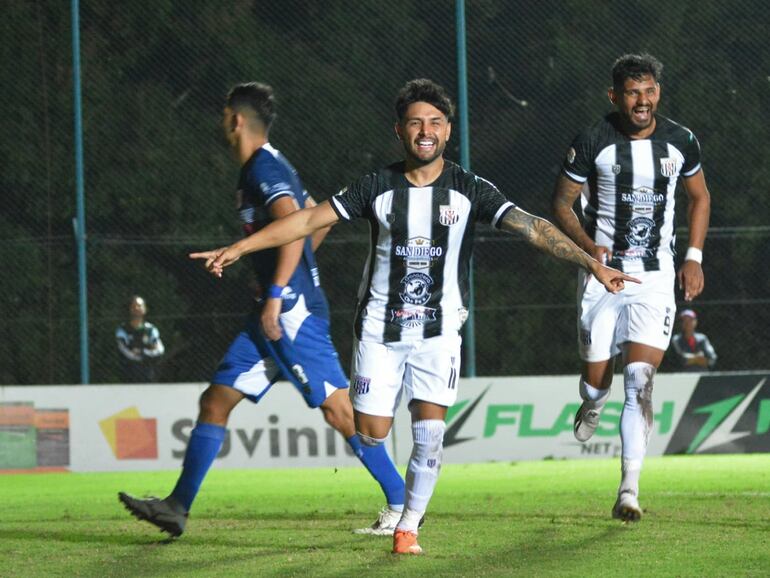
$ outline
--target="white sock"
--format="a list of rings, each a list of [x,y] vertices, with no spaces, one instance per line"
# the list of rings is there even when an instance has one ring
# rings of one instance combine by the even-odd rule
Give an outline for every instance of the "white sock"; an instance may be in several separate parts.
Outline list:
[[[606,403],[610,394],[610,388],[600,389],[594,387],[581,378],[580,383],[580,395],[586,405],[589,409],[595,409],[600,411]]]
[[[653,424],[652,393],[656,369],[653,365],[643,362],[634,362],[625,366],[624,373],[625,402],[621,416],[620,425],[622,448],[622,477],[619,493],[628,492],[638,495],[639,489],[639,478]]]
[[[618,494],[621,494],[625,492],[631,493],[637,497],[639,493],[639,482],[642,464],[642,460],[630,460],[622,457],[621,464],[621,482],[618,490]]]
[[[421,420],[413,423],[412,427],[414,443],[406,474],[406,486],[404,511],[396,528],[417,533],[419,522],[426,510],[436,484],[441,465],[443,436],[446,428],[445,422],[441,420]]]

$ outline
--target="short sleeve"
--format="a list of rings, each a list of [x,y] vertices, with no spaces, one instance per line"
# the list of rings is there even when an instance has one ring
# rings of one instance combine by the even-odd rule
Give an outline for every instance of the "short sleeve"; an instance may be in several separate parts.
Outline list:
[[[479,177],[475,177],[476,194],[477,202],[477,220],[491,225],[496,228],[500,228],[500,224],[506,213],[517,206],[504,196],[494,184]]]
[[[294,196],[289,176],[286,173],[286,169],[278,161],[271,157],[267,157],[264,162],[256,162],[249,175],[250,181],[251,179],[255,190],[259,192],[263,206],[268,206],[283,196]]]
[[[562,167],[562,173],[570,179],[578,183],[584,183],[588,178],[593,167],[593,157],[589,140],[586,134],[580,133],[573,141],[566,154]]]
[[[695,175],[701,168],[701,151],[699,142],[693,133],[688,130],[686,144],[685,142],[683,151],[684,157],[684,162],[682,167],[681,174],[684,177],[689,177]]]
[[[335,195],[329,199],[331,206],[341,220],[350,221],[364,216],[371,207],[371,201],[373,197],[375,181],[374,177],[370,174],[360,178],[341,190]]]

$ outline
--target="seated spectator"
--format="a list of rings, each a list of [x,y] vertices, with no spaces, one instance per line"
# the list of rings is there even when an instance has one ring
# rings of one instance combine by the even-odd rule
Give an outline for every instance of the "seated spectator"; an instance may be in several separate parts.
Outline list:
[[[696,332],[698,321],[697,315],[692,309],[685,309],[680,313],[681,333],[676,334],[672,339],[672,349],[675,360],[675,366],[678,371],[691,372],[705,372],[713,368],[717,359],[716,353],[707,336]]]
[[[121,324],[116,331],[117,346],[121,355],[122,377],[126,383],[143,383],[156,381],[156,362],[163,354],[165,349],[158,330],[153,324],[145,321],[147,307],[143,298],[139,296],[133,296],[129,306],[129,320]]]

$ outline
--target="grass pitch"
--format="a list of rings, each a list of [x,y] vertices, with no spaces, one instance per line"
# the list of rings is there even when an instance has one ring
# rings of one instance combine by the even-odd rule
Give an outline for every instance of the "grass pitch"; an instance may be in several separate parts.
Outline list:
[[[409,576],[770,576],[770,455],[732,456],[671,457],[648,459],[643,473],[641,503],[646,515],[639,524],[624,524],[609,518],[619,477],[619,460],[553,461],[444,466],[420,539],[426,555],[419,557],[392,557],[389,538],[351,535],[350,529],[371,524],[382,504],[380,492],[362,468],[299,470],[211,470],[193,510],[184,536],[170,541],[148,524],[133,519],[116,500],[119,489],[137,495],[165,495],[173,485],[178,472],[10,475],[0,477],[0,576],[390,576],[397,574]]]

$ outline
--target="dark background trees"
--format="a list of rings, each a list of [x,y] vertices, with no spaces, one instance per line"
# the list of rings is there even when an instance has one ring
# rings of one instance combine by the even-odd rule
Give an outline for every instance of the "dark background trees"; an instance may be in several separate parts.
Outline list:
[[[98,0],[81,0],[82,73],[92,382],[117,380],[114,328],[125,316],[130,295],[143,294],[169,348],[160,370],[164,381],[205,380],[249,307],[248,268],[240,267],[218,282],[185,258],[186,252],[226,242],[238,236],[232,208],[237,171],[222,142],[219,120],[224,94],[232,83],[257,79],[274,85],[281,109],[271,139],[294,162],[311,194],[323,200],[358,175],[399,155],[392,131],[394,92],[410,77],[429,76],[456,92],[454,6],[444,1],[371,3],[346,1],[266,3],[254,0],[219,3],[200,0],[115,3]],[[770,358],[763,335],[769,322],[770,280],[764,260],[770,249],[770,46],[765,39],[770,19],[760,0],[729,3],[655,0],[642,6],[584,0],[532,2],[481,0],[467,3],[472,167],[527,210],[545,215],[561,158],[575,132],[607,110],[605,93],[612,61],[623,52],[648,50],[665,62],[662,111],[692,129],[700,138],[713,200],[712,232],[706,246],[707,291],[697,305],[702,324],[720,353],[719,369],[768,368]],[[2,105],[0,246],[4,247],[3,316],[0,332],[0,383],[75,383],[79,380],[76,252],[71,221],[75,212],[70,24],[69,3],[42,0],[0,3]],[[575,372],[574,270],[539,256],[522,244],[481,227],[476,251],[477,369],[480,375]],[[318,255],[332,310],[333,336],[346,363],[350,348],[350,323],[367,241],[365,225],[338,226]],[[458,158],[456,138],[449,157]],[[680,226],[686,225],[680,204]]]

